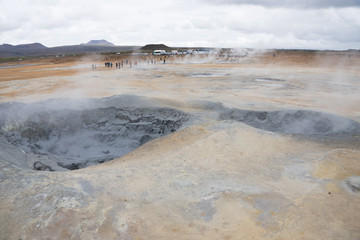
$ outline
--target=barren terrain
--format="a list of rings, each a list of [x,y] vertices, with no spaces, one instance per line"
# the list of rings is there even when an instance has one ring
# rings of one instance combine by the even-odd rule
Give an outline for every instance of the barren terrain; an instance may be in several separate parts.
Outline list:
[[[166,57],[160,56],[114,55],[92,55],[38,59],[0,64],[0,239],[360,239],[360,54],[356,52],[261,50],[254,51]],[[114,63],[127,60],[132,62],[117,70]],[[114,62],[113,68],[104,67],[104,61]]]

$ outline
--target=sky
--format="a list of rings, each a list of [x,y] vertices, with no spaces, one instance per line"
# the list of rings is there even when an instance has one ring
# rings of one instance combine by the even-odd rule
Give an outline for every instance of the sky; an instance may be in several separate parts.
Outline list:
[[[55,0],[0,0],[0,44],[8,43],[13,45],[38,42],[48,47],[85,43],[94,40],[104,39],[118,45],[133,45],[142,46],[148,44],[162,43],[172,47],[217,47],[269,49],[273,48],[306,49],[360,49],[360,0],[147,0]]]

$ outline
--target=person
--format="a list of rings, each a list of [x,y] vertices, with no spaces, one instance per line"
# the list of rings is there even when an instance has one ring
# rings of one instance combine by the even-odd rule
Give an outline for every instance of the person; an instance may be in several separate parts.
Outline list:
[[[165,58],[163,61],[164,65],[166,62]]]

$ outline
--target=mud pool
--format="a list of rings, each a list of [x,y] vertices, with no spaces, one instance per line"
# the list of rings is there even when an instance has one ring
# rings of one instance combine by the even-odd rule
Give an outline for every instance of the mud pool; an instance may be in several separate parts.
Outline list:
[[[360,137],[360,124],[355,121],[331,114],[305,110],[255,111],[228,108],[218,103],[202,102],[203,111],[209,112],[194,116],[172,108],[146,107],[127,107],[120,103],[127,98],[137,99],[138,104],[145,100],[135,96],[120,95],[101,99],[80,99],[76,101],[69,99],[52,99],[32,104],[16,103],[6,103],[0,104],[0,141],[6,142],[26,153],[25,162],[13,161],[20,166],[27,165],[30,169],[51,171],[66,170],[73,170],[106,162],[122,156],[141,146],[150,140],[170,134],[195,122],[205,121],[206,115],[212,115],[215,121],[232,120],[241,122],[253,127],[267,131],[304,136],[331,137]],[[212,105],[214,109],[206,109]]]
[[[26,164],[36,170],[47,170],[51,171],[68,169],[72,170],[82,168],[111,160],[121,156],[133,150],[147,142],[155,138],[163,136],[176,131],[189,119],[189,115],[177,110],[168,108],[137,108],[133,107],[117,108],[122,96],[108,99],[92,99],[93,104],[103,103],[103,107],[99,108],[79,106],[72,108],[68,107],[72,100],[61,99],[51,100],[34,104],[22,104],[18,103],[6,104],[0,104],[0,137],[27,153],[32,155],[31,161]],[[91,100],[83,100],[83,104],[91,102]]]

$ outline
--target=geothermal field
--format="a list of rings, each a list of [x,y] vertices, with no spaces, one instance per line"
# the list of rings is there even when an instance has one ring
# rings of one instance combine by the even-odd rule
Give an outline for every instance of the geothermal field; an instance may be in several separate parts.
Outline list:
[[[0,63],[0,239],[224,239],[360,239],[360,52],[356,51],[247,50],[214,51],[207,54],[170,56],[159,56],[137,55],[106,55],[62,56]],[[113,62],[113,67],[105,67],[104,62]],[[125,64],[118,68],[114,65],[122,60]]]

